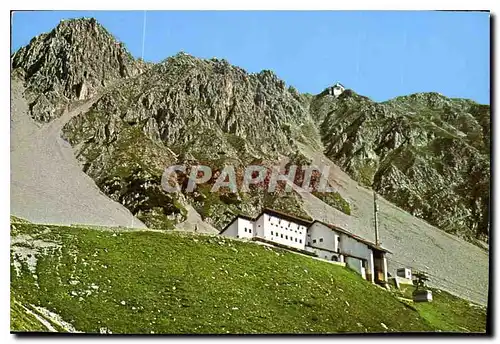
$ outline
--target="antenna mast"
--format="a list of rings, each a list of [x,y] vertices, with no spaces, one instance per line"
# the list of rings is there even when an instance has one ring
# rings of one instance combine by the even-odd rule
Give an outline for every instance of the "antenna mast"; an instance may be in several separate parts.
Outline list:
[[[378,212],[377,195],[375,190],[373,190],[374,202],[374,216],[375,234],[375,243],[378,247],[380,245],[379,238],[378,219]]]

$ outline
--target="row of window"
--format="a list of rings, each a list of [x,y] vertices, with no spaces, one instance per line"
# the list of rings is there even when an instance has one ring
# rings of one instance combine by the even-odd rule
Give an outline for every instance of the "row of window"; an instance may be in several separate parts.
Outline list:
[[[294,238],[291,236],[286,235],[277,233],[278,232],[274,233],[272,230],[271,232],[271,236],[274,236],[275,233],[277,238],[278,237],[285,238],[287,240],[294,241],[302,244],[302,239]]]
[[[278,218],[278,224],[282,224],[281,223],[282,220]],[[272,220],[272,218],[270,215],[268,219],[271,223]],[[293,222],[288,222],[288,227],[290,227]],[[300,226],[299,224],[298,226]]]
[[[281,225],[281,221],[278,221],[277,225],[276,223],[272,223],[271,221],[271,225],[275,225],[276,226],[280,225],[282,229],[284,227]],[[291,223],[289,222],[287,227],[289,227],[287,228],[291,227]]]
[[[340,253],[341,251],[341,250],[340,246],[337,246],[337,248],[336,252]],[[309,239],[307,242],[307,245],[311,246],[309,245],[311,245],[311,241]],[[321,238],[320,237],[319,242],[323,242],[323,238]],[[312,242],[313,244],[317,244],[315,243],[318,241],[314,240]]]
[[[250,233],[252,233],[252,230],[249,228],[244,228],[244,231]]]
[[[292,231],[292,229],[289,229],[290,225],[289,223],[288,227],[286,227],[280,226],[281,229],[288,230]],[[297,233],[301,235],[303,233],[299,230],[295,230],[295,233]],[[278,224],[275,224],[271,223],[271,225],[273,225],[277,227],[278,227]]]
[[[338,243],[340,243],[340,238],[338,235],[337,238],[336,237]],[[319,242],[323,242],[323,238],[319,238]],[[312,242],[315,243],[318,241],[315,239],[313,239]],[[307,236],[309,237],[311,236],[308,232]]]

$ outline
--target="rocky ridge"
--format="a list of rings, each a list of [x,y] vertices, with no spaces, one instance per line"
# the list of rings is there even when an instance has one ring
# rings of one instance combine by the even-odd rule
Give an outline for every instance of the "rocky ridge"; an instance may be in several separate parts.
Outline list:
[[[116,79],[127,78],[138,74],[147,68],[147,64],[137,61],[125,48],[123,43],[119,42],[103,27],[93,18],[74,20],[64,20],[52,31],[33,38],[28,45],[15,52],[11,58],[12,70],[26,82],[26,95],[28,99],[31,116],[38,121],[47,122],[61,115],[65,108],[71,101],[87,99],[95,95],[98,89],[108,86]]]
[[[396,205],[448,232],[470,238],[487,238],[489,229],[490,128],[490,108],[465,99],[449,99],[437,93],[416,94],[397,98],[381,103],[377,103],[348,90],[337,99],[323,94],[315,97],[312,108],[321,123],[320,129],[325,148],[325,154],[359,182],[374,189]]]

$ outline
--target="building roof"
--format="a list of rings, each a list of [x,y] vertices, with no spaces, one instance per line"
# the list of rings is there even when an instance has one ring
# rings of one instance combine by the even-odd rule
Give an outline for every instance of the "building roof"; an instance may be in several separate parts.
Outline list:
[[[221,234],[239,218],[245,219],[250,221],[254,221],[261,217],[261,216],[265,214],[282,218],[283,219],[294,222],[307,227],[313,223],[312,219],[308,219],[301,217],[294,216],[280,211],[269,208],[264,208],[256,217],[246,216],[248,215],[240,214],[236,215],[231,222],[222,229],[218,234]]]
[[[307,219],[303,217],[300,217],[289,214],[276,210],[268,208],[264,208],[261,213],[256,217],[259,218],[264,214],[266,214],[282,218],[283,219],[294,222],[300,224],[300,225],[309,226],[313,223],[312,219]]]
[[[307,219],[302,217],[299,217],[270,208],[264,208],[256,217],[252,217],[247,215],[241,214],[236,215],[232,221],[227,225],[225,226],[223,230],[218,233],[221,234],[239,218],[245,219],[251,221],[255,221],[263,215],[265,214],[278,217],[290,221],[303,225],[309,228],[312,224],[316,223],[320,223],[326,226],[331,229],[342,233],[351,237],[356,240],[365,244],[375,250],[383,252],[393,253],[387,249],[386,249],[381,246],[376,244],[335,225],[326,223],[322,221],[316,220]]]
[[[315,219],[314,223],[320,223],[328,227],[333,230],[340,232],[349,236],[356,240],[365,244],[375,250],[388,253],[393,253],[387,249],[383,248],[383,247],[365,239],[346,230],[342,228],[335,225],[326,223],[322,221],[316,220]]]

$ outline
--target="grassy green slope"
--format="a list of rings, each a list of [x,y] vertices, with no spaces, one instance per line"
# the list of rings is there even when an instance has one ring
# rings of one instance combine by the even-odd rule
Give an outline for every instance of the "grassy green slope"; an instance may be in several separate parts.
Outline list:
[[[49,330],[34,316],[26,312],[20,304],[16,303],[16,299],[11,294],[11,303],[10,308],[11,320],[10,325],[11,331],[16,331],[22,332],[26,331],[33,332],[46,332]]]
[[[447,332],[469,332],[480,333],[485,332],[486,318],[486,309],[450,294],[444,291],[432,288],[428,288],[433,291],[433,301],[429,303],[425,302],[413,303],[409,306],[418,311],[422,318],[439,330]],[[411,299],[415,287],[402,285],[401,290],[396,290],[396,295]]]
[[[36,271],[38,287],[27,265],[22,260],[22,273],[18,276],[15,269],[11,269],[11,291],[22,304],[43,307],[59,315],[78,330],[86,332],[99,332],[103,327],[114,333],[315,333],[348,332],[432,331],[438,328],[420,316],[418,312],[401,302],[390,293],[361,279],[357,274],[345,268],[285,251],[215,236],[202,236],[146,231],[113,231],[16,223],[11,228],[12,238],[25,237],[24,247],[42,247],[41,243],[56,243],[58,248],[51,250],[38,250]]]

